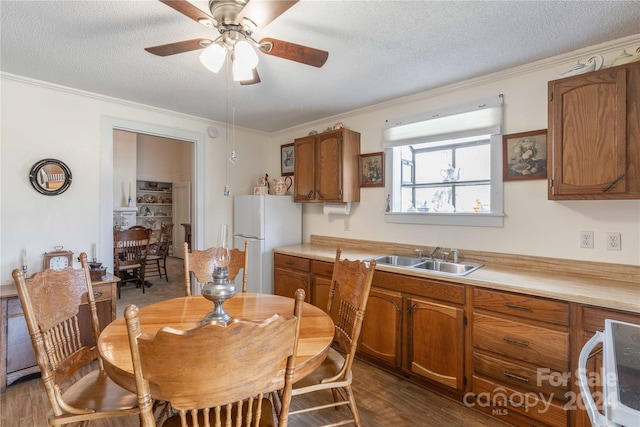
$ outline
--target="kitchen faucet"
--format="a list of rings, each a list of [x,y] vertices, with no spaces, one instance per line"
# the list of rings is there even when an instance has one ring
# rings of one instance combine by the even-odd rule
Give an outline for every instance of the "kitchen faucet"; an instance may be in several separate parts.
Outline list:
[[[415,249],[416,253],[417,251],[418,259],[421,260],[423,259],[423,250],[421,249]]]
[[[438,254],[436,253],[442,249],[440,246],[437,246],[430,254],[429,256],[431,260],[433,260],[435,255]]]

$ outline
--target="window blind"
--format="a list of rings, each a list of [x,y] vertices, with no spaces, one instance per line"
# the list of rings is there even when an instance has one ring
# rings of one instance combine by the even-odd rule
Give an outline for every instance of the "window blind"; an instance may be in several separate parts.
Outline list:
[[[464,104],[428,112],[420,113],[391,120],[387,120],[384,131],[384,137],[383,148],[390,148],[403,145],[455,139],[482,134],[486,135],[501,134],[503,108],[503,94],[493,97],[487,98]]]

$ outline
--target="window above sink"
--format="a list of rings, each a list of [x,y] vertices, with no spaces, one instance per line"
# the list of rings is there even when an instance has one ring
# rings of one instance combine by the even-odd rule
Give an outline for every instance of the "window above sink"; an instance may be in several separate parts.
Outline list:
[[[502,144],[502,95],[465,104],[386,121],[384,146],[385,152],[385,190],[386,206],[385,221],[395,223],[482,226],[503,227]]]

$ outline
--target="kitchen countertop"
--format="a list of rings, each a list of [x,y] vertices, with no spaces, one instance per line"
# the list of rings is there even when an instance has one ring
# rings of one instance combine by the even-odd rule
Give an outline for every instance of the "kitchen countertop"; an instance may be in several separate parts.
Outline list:
[[[546,271],[542,269],[523,269],[484,262],[483,267],[464,276],[452,276],[421,270],[377,264],[377,270],[439,280],[445,282],[451,282],[556,299],[606,308],[627,311],[640,314],[640,282],[584,276],[573,274],[563,274],[556,271]],[[283,247],[273,249],[276,253],[330,262],[335,262],[335,246],[308,243]],[[343,247],[341,258],[352,259],[367,259],[391,253],[369,251],[356,248]]]

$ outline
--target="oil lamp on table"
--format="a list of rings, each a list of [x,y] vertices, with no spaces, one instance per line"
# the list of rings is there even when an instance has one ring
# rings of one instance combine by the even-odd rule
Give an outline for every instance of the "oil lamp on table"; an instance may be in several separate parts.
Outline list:
[[[214,265],[214,270],[212,276],[212,281],[205,283],[201,292],[204,298],[214,303],[214,310],[207,314],[201,323],[215,321],[228,322],[231,320],[231,316],[223,310],[223,303],[235,295],[235,285],[228,280],[228,267],[230,260],[230,252],[226,242],[227,238],[227,225],[222,225],[219,232],[218,243],[213,259]]]

